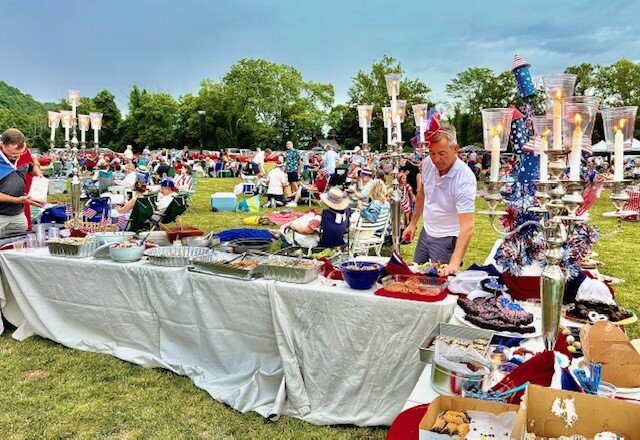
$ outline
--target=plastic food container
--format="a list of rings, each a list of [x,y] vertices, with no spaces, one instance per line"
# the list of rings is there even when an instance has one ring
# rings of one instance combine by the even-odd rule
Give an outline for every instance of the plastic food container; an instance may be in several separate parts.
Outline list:
[[[382,284],[385,289],[389,291],[395,291],[403,293],[432,296],[436,296],[442,293],[449,284],[448,280],[444,277],[417,275],[391,275],[382,279]]]
[[[292,283],[303,284],[308,283],[318,278],[319,274],[319,270],[322,265],[320,261],[282,256],[273,256],[268,258],[266,262],[262,267],[263,278]]]
[[[106,243],[114,243],[122,241],[126,241],[134,236],[134,232],[126,232],[103,232],[92,234],[95,238],[95,239],[99,246]]]
[[[481,390],[485,390],[490,387],[492,374],[491,369],[484,373],[474,374],[464,374],[453,371],[440,365],[434,360],[432,364],[431,375],[431,381],[433,389],[441,394],[446,395],[462,395],[463,388],[473,386]]]
[[[493,331],[440,322],[433,327],[428,336],[419,347],[420,360],[424,362],[431,362],[435,354],[435,350],[431,348],[432,344],[438,335],[459,340],[472,342],[478,339],[483,339],[487,341],[485,351],[480,353],[484,358],[489,349],[491,341],[494,335]]]
[[[171,267],[181,267],[189,265],[189,259],[198,255],[203,255],[209,253],[209,249],[200,247],[176,246],[169,246],[165,247],[150,248],[143,253],[148,257],[150,262],[155,265]]]

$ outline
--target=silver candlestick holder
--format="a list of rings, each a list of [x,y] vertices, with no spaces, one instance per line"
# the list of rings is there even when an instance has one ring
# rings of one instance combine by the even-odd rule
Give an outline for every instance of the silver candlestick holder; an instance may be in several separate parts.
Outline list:
[[[571,151],[565,148],[564,150],[546,150],[549,160],[549,172],[551,179],[535,182],[537,189],[534,195],[536,205],[526,209],[542,216],[539,221],[528,221],[511,231],[496,227],[494,219],[507,213],[497,208],[504,201],[500,191],[502,182],[488,182],[484,197],[489,209],[479,213],[489,215],[492,229],[505,238],[511,236],[528,226],[534,225],[540,228],[544,236],[546,247],[545,251],[546,263],[541,276],[540,293],[542,305],[542,335],[546,350],[553,350],[556,342],[567,280],[567,275],[560,265],[565,252],[564,246],[574,230],[577,223],[587,221],[588,215],[576,215],[577,210],[583,203],[582,191],[587,182],[579,181],[561,180],[566,166],[566,160]],[[627,180],[612,183],[612,191],[610,200],[616,210],[602,214],[606,217],[618,218],[618,224],[612,232],[600,236],[612,236],[620,229],[623,217],[636,213],[622,209],[629,198],[626,191],[633,181]]]

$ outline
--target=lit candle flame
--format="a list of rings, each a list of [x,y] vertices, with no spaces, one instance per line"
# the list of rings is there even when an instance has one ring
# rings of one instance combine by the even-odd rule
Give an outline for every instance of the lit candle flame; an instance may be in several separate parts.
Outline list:
[[[559,88],[555,94],[555,100],[557,101],[561,101],[562,99],[562,90],[560,89]]]
[[[623,129],[626,123],[626,118],[621,118],[618,122],[618,123],[614,125],[614,130],[615,132],[619,131]]]
[[[576,113],[574,117],[574,124],[576,127],[580,126],[582,121],[582,117],[580,113]]]
[[[490,134],[492,137],[495,136],[500,136],[500,135],[502,131],[502,125],[498,125],[491,129],[490,130]]]
[[[551,131],[548,128],[544,130],[541,135],[543,138],[547,138],[549,135]]]

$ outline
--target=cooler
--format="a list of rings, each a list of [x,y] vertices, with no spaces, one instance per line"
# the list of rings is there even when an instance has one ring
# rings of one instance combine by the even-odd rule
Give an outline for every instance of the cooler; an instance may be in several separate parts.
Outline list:
[[[233,192],[218,192],[211,195],[211,206],[212,210],[223,211],[235,211],[237,203],[236,196]]]

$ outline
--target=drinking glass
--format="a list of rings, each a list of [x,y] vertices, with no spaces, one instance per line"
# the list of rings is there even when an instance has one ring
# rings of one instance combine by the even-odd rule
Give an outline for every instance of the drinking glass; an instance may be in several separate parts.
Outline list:
[[[38,247],[37,237],[36,234],[31,233],[33,234],[29,234],[26,236],[25,245],[26,248],[34,248]]]
[[[60,229],[56,227],[50,227],[48,231],[48,235],[49,239],[54,239],[59,238],[60,233]]]
[[[18,241],[13,243],[13,249],[15,250],[22,251],[24,248],[24,242],[22,241]]]

